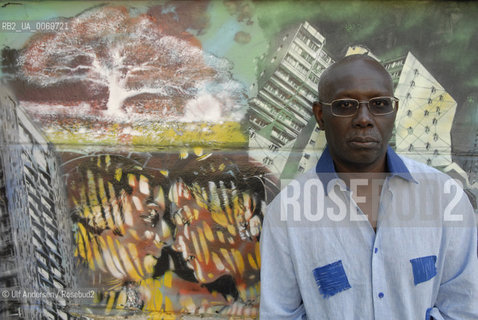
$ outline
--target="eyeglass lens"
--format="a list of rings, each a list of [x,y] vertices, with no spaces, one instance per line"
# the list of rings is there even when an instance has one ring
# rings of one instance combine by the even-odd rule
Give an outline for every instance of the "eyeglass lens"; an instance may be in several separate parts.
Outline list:
[[[376,97],[378,98],[373,98],[368,101],[369,110],[372,114],[377,115],[382,115],[387,114],[393,112],[394,108],[394,100],[389,97]],[[359,101],[354,99],[340,99],[338,100],[334,100],[331,104],[333,113],[340,116],[344,116],[351,115],[355,114],[359,107]]]

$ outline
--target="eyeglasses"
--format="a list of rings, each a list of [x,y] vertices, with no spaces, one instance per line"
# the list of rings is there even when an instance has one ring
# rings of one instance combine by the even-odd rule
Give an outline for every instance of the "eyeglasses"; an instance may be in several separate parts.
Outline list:
[[[378,116],[386,115],[392,113],[397,109],[398,103],[398,99],[394,97],[387,97],[374,97],[367,101],[361,101],[354,99],[341,99],[333,100],[331,103],[319,102],[323,105],[330,105],[332,114],[338,117],[349,117],[355,115],[359,109],[360,103],[366,103],[371,114]]]

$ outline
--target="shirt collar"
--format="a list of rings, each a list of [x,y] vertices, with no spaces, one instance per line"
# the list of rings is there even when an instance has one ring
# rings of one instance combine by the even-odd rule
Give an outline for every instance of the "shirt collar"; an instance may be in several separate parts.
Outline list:
[[[329,146],[326,146],[316,166],[316,171],[325,189],[327,194],[328,192],[327,187],[330,181],[334,179],[340,179],[336,173],[332,157],[329,150]],[[387,167],[391,175],[391,177],[396,176],[408,181],[418,183],[412,176],[408,169],[403,161],[389,145],[387,148],[386,162],[387,160]]]
[[[388,146],[387,151],[387,165],[388,169],[391,174],[391,176],[397,176],[402,178],[410,182],[413,182],[418,183],[413,177],[411,174],[403,161],[397,154],[390,146]]]

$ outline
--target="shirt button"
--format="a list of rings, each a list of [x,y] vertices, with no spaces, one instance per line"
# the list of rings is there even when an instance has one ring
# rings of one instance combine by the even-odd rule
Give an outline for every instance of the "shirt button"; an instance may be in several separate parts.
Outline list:
[[[374,253],[377,253],[378,252],[378,248],[375,248],[374,251]]]
[[[384,293],[382,292],[381,291],[378,295],[378,296],[381,300],[384,296]]]

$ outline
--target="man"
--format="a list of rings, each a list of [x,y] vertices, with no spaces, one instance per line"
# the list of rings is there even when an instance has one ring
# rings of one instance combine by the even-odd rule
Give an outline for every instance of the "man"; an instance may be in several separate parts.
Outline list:
[[[472,208],[462,189],[447,176],[425,165],[397,155],[389,146],[399,101],[393,97],[392,79],[386,70],[373,58],[362,55],[351,55],[337,62],[324,72],[319,83],[319,101],[312,107],[319,126],[325,133],[327,145],[316,167],[287,186],[268,206],[261,237],[261,319],[478,319],[478,268],[476,227]]]

